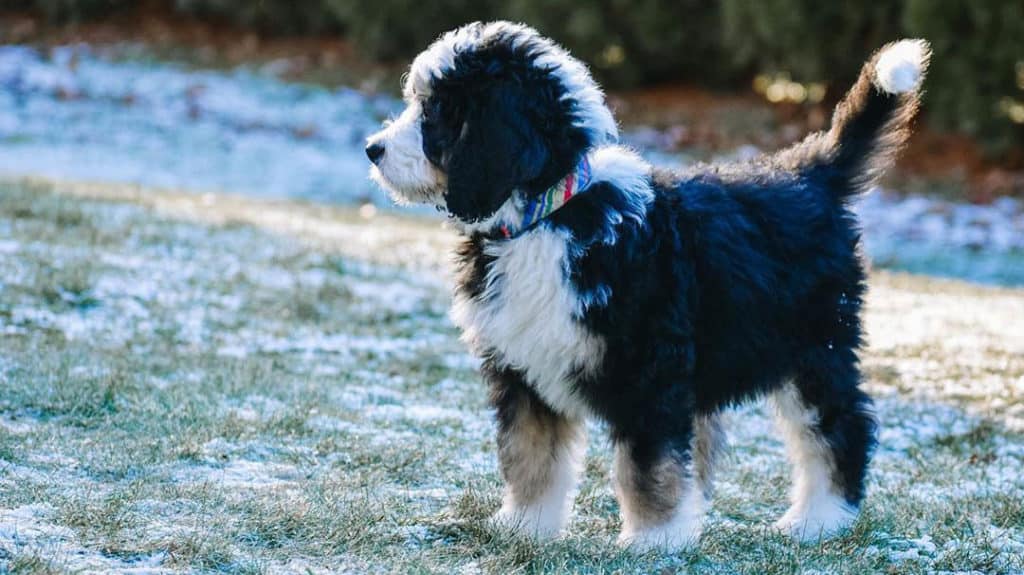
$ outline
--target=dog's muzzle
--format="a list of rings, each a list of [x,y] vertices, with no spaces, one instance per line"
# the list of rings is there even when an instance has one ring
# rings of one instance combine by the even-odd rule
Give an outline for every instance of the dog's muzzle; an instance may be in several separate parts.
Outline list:
[[[377,141],[366,146],[365,151],[368,158],[373,164],[378,165],[385,152],[385,146]]]

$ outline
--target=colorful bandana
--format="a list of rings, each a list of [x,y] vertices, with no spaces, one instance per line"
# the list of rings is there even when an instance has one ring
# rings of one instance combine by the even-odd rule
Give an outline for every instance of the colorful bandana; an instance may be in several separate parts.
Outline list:
[[[561,207],[574,196],[586,190],[591,183],[592,175],[589,161],[585,154],[573,171],[557,184],[535,198],[528,201],[524,209],[522,220],[517,224],[511,222],[501,226],[501,232],[507,238],[515,237],[555,211]]]

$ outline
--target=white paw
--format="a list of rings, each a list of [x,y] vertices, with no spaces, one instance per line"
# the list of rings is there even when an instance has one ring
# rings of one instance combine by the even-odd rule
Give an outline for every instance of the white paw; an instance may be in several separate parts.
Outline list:
[[[505,505],[490,519],[491,525],[498,529],[509,530],[521,535],[542,539],[549,539],[557,537],[563,531],[565,522],[560,513],[550,510],[546,512],[542,507],[534,506],[516,508]]]
[[[688,523],[672,522],[662,526],[643,529],[623,530],[618,539],[619,544],[641,552],[655,550],[672,552],[691,548],[697,545],[701,532],[701,525],[697,520]]]
[[[857,511],[839,498],[833,497],[823,501],[819,500],[817,505],[810,506],[797,504],[791,507],[774,525],[776,529],[802,542],[811,542],[821,540],[837,534],[851,525],[856,518]]]

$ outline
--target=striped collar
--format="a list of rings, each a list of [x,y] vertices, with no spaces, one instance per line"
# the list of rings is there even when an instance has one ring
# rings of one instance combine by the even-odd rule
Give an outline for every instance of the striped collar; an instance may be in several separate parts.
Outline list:
[[[500,227],[500,231],[505,238],[514,238],[530,228],[561,207],[574,196],[585,191],[590,185],[592,181],[592,175],[590,163],[585,154],[575,168],[563,179],[543,193],[528,201],[524,207],[520,221],[506,221]]]

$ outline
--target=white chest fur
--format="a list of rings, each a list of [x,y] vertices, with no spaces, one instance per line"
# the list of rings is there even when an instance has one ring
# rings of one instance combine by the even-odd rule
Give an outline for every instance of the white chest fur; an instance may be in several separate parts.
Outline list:
[[[485,290],[478,299],[457,295],[452,312],[453,321],[463,330],[463,339],[481,351],[492,350],[504,365],[524,372],[528,382],[552,408],[567,415],[580,417],[586,414],[586,407],[574,392],[570,380],[571,374],[581,369],[584,373],[597,369],[604,354],[604,341],[587,330],[577,319],[583,304],[568,280],[567,237],[564,232],[536,228],[513,240],[493,243],[485,246],[485,252],[494,259],[487,272]]]

